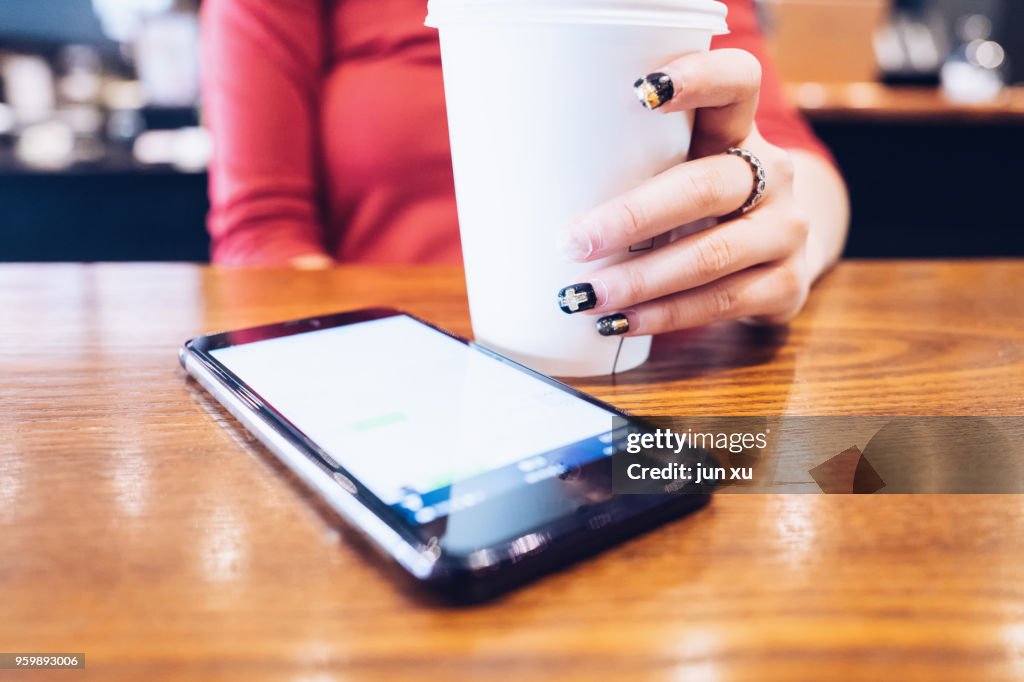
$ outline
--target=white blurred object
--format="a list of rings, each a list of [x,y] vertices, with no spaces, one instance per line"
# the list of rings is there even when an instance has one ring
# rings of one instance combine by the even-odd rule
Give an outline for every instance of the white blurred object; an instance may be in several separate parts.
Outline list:
[[[145,22],[137,37],[135,52],[138,73],[149,104],[168,107],[189,107],[195,104],[199,97],[198,20],[193,14],[172,13],[152,17]]]
[[[134,41],[146,18],[170,10],[173,4],[173,0],[93,0],[94,10],[101,22],[104,33],[114,41],[125,43]]]
[[[11,55],[3,58],[1,62],[7,102],[13,111],[18,122],[27,125],[41,122],[50,118],[55,108],[55,94],[53,73],[46,61],[42,57],[25,55]]]
[[[917,22],[907,22],[904,34],[906,53],[910,64],[917,72],[924,72],[933,71],[934,67],[940,62],[942,50],[936,39],[936,34],[925,24]]]
[[[73,129],[66,123],[58,119],[30,125],[22,130],[15,149],[16,155],[21,162],[31,167],[50,170],[61,170],[71,165],[75,158],[75,138]]]
[[[136,140],[134,146],[134,156],[137,161],[144,164],[169,164],[182,171],[189,172],[201,171],[208,166],[212,145],[208,132],[203,128],[195,127],[175,130],[153,130],[142,133]]]
[[[0,135],[10,134],[14,130],[16,122],[13,110],[7,104],[0,103]]]
[[[968,63],[987,70],[994,71],[998,70],[1005,63],[1005,50],[999,43],[989,40],[979,40],[973,41],[967,45],[965,51]]]
[[[948,60],[941,69],[941,79],[943,91],[946,98],[952,102],[967,104],[980,104],[993,101],[999,97],[1004,86],[1003,79],[998,71],[979,66],[962,60]]]

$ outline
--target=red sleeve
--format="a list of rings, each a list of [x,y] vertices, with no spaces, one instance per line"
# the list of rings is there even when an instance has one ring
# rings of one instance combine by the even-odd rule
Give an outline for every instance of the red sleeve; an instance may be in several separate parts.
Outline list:
[[[300,254],[325,253],[323,233],[318,206],[317,155],[317,114],[324,59],[323,17],[322,0],[205,0],[202,5],[202,26],[204,119],[213,136],[214,148],[210,171],[210,213],[208,218],[212,261],[225,264],[279,265]]]
[[[831,154],[815,135],[806,121],[788,101],[783,90],[781,80],[767,52],[758,22],[753,0],[724,0],[729,9],[728,20],[730,34],[715,37],[712,47],[716,49],[725,48],[738,48],[750,52],[761,62],[763,76],[756,122],[759,130],[766,140],[777,146],[788,149],[800,149],[819,155],[834,164]]]

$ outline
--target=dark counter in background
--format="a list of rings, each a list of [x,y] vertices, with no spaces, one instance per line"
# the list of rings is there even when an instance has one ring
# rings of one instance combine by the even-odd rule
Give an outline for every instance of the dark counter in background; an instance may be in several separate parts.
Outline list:
[[[1024,256],[1024,232],[1021,228],[1022,171],[1024,167],[1024,125],[1004,125],[966,126],[945,124],[923,125],[906,123],[887,123],[865,128],[845,122],[816,123],[815,130],[832,149],[847,180],[854,214],[845,255],[873,258],[930,257]]]
[[[848,182],[853,210],[852,227],[845,255],[853,257],[955,257],[1024,255],[1020,182],[1024,160],[1024,87],[1008,87],[998,101],[980,106],[950,103],[934,88],[891,88],[874,83],[822,84],[790,84],[791,99],[798,103],[811,121],[818,135],[829,145]]]
[[[853,258],[1024,256],[1020,180],[1024,167],[1024,90],[1009,90],[1006,101],[993,106],[967,107],[945,104],[936,91],[886,88],[872,83],[811,89],[794,84],[793,94],[833,152],[849,183],[854,216],[847,254]],[[65,172],[29,171],[0,155],[0,261],[203,261],[208,259],[206,174],[183,173],[168,167],[145,167],[127,158]],[[812,104],[803,103],[809,91]]]
[[[66,171],[25,170],[8,158],[0,160],[0,261],[204,261],[208,259],[208,239],[205,229],[205,217],[208,207],[205,173],[184,173],[169,167],[145,167],[124,159]]]

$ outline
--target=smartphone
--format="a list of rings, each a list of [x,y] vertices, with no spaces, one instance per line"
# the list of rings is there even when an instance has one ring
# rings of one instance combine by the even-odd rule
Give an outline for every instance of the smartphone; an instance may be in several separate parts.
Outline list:
[[[186,371],[351,526],[416,582],[456,601],[483,600],[631,535],[706,504],[707,494],[615,495],[612,489],[612,463],[620,440],[614,434],[639,423],[624,412],[480,346],[397,310],[372,309],[316,317],[195,338],[183,344],[179,358]]]

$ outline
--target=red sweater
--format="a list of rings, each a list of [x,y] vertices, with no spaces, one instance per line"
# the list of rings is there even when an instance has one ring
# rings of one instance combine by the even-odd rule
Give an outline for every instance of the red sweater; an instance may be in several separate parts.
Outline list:
[[[210,177],[212,260],[227,264],[283,264],[296,255],[319,253],[344,261],[383,263],[459,263],[460,253],[437,33],[424,25],[425,0],[205,0],[202,6],[205,117],[215,141]],[[799,116],[785,104],[777,76],[766,60],[751,0],[728,0],[730,34],[716,38],[713,47],[741,47],[758,56],[766,68],[757,122],[764,136],[775,145],[827,154]]]

